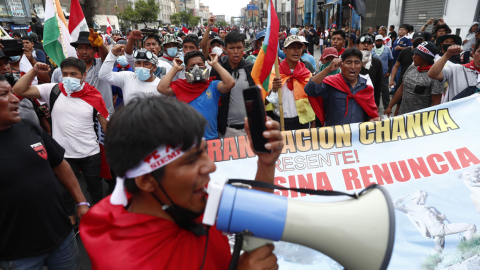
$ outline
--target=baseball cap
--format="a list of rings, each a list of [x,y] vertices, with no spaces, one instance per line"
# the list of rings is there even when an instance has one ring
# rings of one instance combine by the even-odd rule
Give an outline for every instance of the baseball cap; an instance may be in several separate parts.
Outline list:
[[[415,32],[412,38],[412,42],[413,41],[417,39],[421,39],[420,38],[425,40],[425,33],[423,32]]]
[[[213,43],[219,43],[223,46],[224,46],[224,42],[221,38],[217,36],[218,37],[213,38],[211,42],[210,41],[211,46]]]
[[[323,52],[323,53],[320,60],[322,60],[327,57],[331,56],[335,56],[333,57],[338,58],[338,50],[337,52],[336,48],[332,47],[327,47]]]
[[[309,43],[305,38],[304,36],[298,36],[302,42],[303,43],[309,44]]]
[[[376,35],[375,38],[375,40],[383,40],[383,36],[381,35]]]
[[[414,49],[411,52],[420,56],[425,59],[428,63],[433,65],[435,56],[438,52],[436,45],[432,42],[428,41],[424,41]]]
[[[302,40],[299,36],[293,35],[292,35],[288,37],[287,38],[284,43],[284,47],[286,48],[292,44],[295,43],[299,43],[303,45],[303,41]]]
[[[266,33],[266,31],[261,31],[258,33],[257,34],[255,38],[255,40],[259,40],[260,38],[265,37]]]

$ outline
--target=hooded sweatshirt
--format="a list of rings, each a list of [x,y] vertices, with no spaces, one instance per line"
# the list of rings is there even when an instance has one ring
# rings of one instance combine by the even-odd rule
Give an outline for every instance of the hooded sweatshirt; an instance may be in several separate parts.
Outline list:
[[[475,24],[479,25],[479,23],[477,22],[473,22],[470,27],[469,30],[469,32],[466,37],[466,40],[468,40],[468,42],[464,44],[463,49],[465,51],[472,51],[472,45],[475,44],[476,40],[475,37],[475,33],[471,31],[471,29]]]

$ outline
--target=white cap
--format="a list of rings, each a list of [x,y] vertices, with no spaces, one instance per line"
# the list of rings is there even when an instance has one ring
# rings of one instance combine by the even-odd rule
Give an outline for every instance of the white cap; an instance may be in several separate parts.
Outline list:
[[[384,39],[382,35],[376,35],[375,40],[383,40]]]

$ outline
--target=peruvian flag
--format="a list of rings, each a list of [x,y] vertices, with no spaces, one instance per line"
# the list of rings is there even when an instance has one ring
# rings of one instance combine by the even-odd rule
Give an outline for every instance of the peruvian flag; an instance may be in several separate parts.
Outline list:
[[[81,7],[78,0],[71,0],[70,18],[69,19],[68,29],[71,37],[72,42],[74,42],[78,40],[79,33],[82,31],[89,31],[88,25],[87,24]]]
[[[107,18],[107,26],[106,30],[108,35],[110,35],[112,31],[113,30],[108,17]]]
[[[189,30],[184,26],[182,26],[182,31],[186,34],[188,34]]]

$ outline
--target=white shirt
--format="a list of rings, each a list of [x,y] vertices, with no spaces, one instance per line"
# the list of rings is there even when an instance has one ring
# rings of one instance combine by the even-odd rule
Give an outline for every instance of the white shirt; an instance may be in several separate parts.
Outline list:
[[[284,118],[293,118],[298,116],[298,112],[297,111],[295,102],[294,91],[289,89],[286,81],[286,83],[282,85],[281,92],[282,90],[283,110]],[[274,109],[274,113],[278,116],[280,116],[279,105],[279,103],[274,103],[273,105]]]
[[[164,61],[158,61],[157,66],[157,68],[165,68],[166,70],[165,74],[167,74],[170,70],[172,67],[170,64]],[[125,56],[129,65],[133,68],[131,69],[135,69],[135,60],[133,56],[133,54],[125,54]],[[160,75],[159,77],[161,80],[161,78],[166,75]],[[172,81],[174,81],[173,79]],[[112,68],[113,70],[113,67]]]
[[[68,97],[60,93],[51,112],[52,120],[52,136],[65,150],[65,158],[83,158],[97,154],[100,152],[99,144],[94,127],[93,116],[94,108],[89,104],[80,98]],[[52,90],[56,83],[50,83],[35,86],[39,91],[42,98],[50,108],[50,95]]]
[[[392,42],[391,38],[390,38],[387,36],[386,35],[383,39],[383,45],[389,48],[393,47],[392,46]]]
[[[410,33],[407,33],[406,36],[408,39],[412,39],[414,34],[414,32]]]
[[[161,80],[157,77],[151,82],[145,82],[138,79],[134,72],[126,71],[114,72],[112,71],[114,63],[118,57],[117,57],[110,52],[100,70],[99,75],[100,79],[112,85],[122,88],[124,101],[125,106],[135,95],[141,94],[145,94],[149,97],[158,96],[166,97],[164,95],[158,92],[157,87]]]

